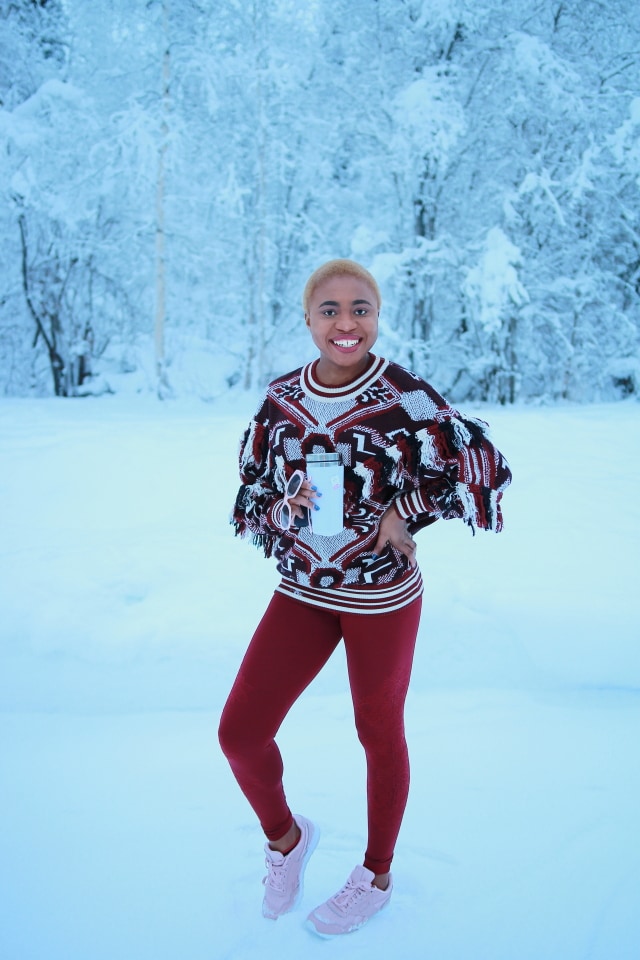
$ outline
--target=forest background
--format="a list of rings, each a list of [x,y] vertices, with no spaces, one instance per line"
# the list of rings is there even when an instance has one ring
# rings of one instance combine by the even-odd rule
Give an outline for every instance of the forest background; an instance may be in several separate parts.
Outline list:
[[[311,356],[299,298],[305,278],[323,259],[352,256],[374,272],[384,292],[380,351],[422,373],[453,401],[505,403],[612,400],[640,394],[640,5],[630,0],[165,0],[0,0],[0,395],[68,396],[121,391],[216,398],[233,389],[255,389]]]

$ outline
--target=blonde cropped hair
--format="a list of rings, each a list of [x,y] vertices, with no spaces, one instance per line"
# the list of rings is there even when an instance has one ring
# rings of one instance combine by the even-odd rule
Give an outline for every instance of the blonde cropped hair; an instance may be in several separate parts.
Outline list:
[[[381,295],[377,282],[370,272],[354,261],[347,259],[334,259],[323,264],[312,273],[305,286],[302,299],[305,316],[309,311],[309,302],[317,286],[325,280],[341,276],[352,276],[365,282],[372,288],[376,295],[378,310],[381,305]]]

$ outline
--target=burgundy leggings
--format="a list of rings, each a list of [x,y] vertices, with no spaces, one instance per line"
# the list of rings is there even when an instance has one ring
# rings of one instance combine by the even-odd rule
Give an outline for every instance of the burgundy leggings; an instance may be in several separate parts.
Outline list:
[[[221,717],[219,735],[221,747],[241,788],[255,812],[269,841],[278,840],[292,827],[293,819],[284,794],[282,758],[274,738],[291,706],[322,668],[343,637],[357,733],[365,751],[367,770],[368,840],[364,865],[378,875],[389,870],[408,795],[409,781],[409,762],[404,730],[404,705],[410,677],[421,608],[421,598],[394,613],[373,615],[331,612],[275,593],[259,625],[246,653]]]

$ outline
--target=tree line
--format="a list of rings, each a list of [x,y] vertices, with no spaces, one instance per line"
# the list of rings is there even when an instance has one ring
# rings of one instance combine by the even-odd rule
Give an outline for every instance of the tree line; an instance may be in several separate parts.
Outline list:
[[[74,395],[116,388],[128,377],[163,396],[190,390],[211,398],[235,386],[258,390],[269,378],[306,360],[309,351],[299,297],[307,273],[330,256],[352,256],[374,272],[384,293],[380,349],[424,375],[455,401],[499,402],[617,399],[640,391],[638,348],[640,276],[640,11],[630,0],[312,0],[303,6],[292,0],[157,0],[90,5],[80,0],[2,0],[0,7],[0,194],[0,388],[5,394]]]

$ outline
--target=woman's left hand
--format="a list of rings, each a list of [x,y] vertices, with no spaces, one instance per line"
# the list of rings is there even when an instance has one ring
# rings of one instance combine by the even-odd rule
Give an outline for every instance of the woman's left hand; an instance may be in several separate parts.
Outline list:
[[[383,551],[387,543],[406,556],[409,562],[409,566],[413,568],[416,564],[416,553],[417,545],[409,533],[406,522],[392,504],[382,516],[379,528],[379,535],[374,548],[374,554],[379,556]]]

